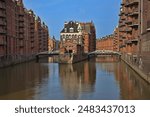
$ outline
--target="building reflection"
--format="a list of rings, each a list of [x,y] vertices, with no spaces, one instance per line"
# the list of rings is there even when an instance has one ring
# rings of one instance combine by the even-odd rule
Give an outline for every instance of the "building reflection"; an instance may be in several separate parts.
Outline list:
[[[149,95],[150,89],[149,84],[147,83],[135,72],[126,64],[122,61],[121,62],[116,64],[114,69],[115,70],[114,72],[116,80],[117,81],[120,88],[120,98],[125,100],[129,100],[133,99],[135,100],[146,99],[150,99],[150,93]]]
[[[97,65],[97,69],[100,69],[107,72],[113,74],[116,81],[116,83],[119,87],[120,92],[120,99],[127,100],[133,100],[150,99],[150,93],[149,95],[150,89],[149,84],[146,82],[135,72],[125,63],[122,61],[116,62],[117,59],[113,59],[108,57],[97,57],[96,59]]]
[[[108,63],[113,62],[119,62],[120,60],[120,56],[113,55],[109,55],[105,56],[107,55],[101,56],[103,55],[97,55],[96,60],[96,62],[105,62],[103,63],[108,62]]]
[[[91,59],[90,62],[88,61],[78,63],[74,64],[59,64],[59,72],[62,88],[64,92],[64,95],[65,99],[79,99],[81,95],[79,94],[86,92],[94,92],[94,88],[96,79],[96,70],[95,59]]]
[[[48,67],[39,63],[35,63],[34,61],[27,63],[25,63],[21,64],[6,68],[0,70],[0,99],[32,99],[32,96],[35,94],[36,88],[34,87],[38,85],[36,84],[42,84],[42,83],[46,77],[47,79],[48,73],[49,75]]]

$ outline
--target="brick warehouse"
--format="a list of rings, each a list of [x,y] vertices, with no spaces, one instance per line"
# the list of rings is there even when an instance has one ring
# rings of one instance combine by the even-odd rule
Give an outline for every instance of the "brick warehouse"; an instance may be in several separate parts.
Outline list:
[[[65,48],[61,50],[64,51],[71,53],[77,53],[78,49],[79,46],[76,45],[79,45],[83,47],[79,48],[85,53],[91,52],[95,50],[96,46],[96,32],[95,27],[93,23],[93,22],[84,23],[69,21],[71,22],[65,22],[63,30],[62,29],[60,36],[61,34],[61,41],[60,48]]]
[[[118,40],[119,36],[119,32],[118,27],[113,31],[115,32],[111,35],[108,35],[99,39],[97,39],[96,44],[96,50],[108,50],[115,51],[119,51],[119,38]]]
[[[150,0],[123,0],[121,6],[120,14],[119,27],[119,39],[121,42],[120,49],[122,53],[125,60],[134,65],[146,74],[149,75],[150,63],[150,22]]]
[[[107,50],[120,51],[122,55],[122,59],[126,61],[130,66],[140,74],[143,78],[149,82],[150,82],[148,79],[150,76],[150,29],[150,0],[122,0],[119,17],[119,21],[118,28],[116,28],[113,34],[102,38],[98,39],[96,43],[96,49],[99,50]]]
[[[24,7],[23,2],[22,0],[0,0],[0,61],[16,61],[24,59],[29,59],[37,53],[43,51],[47,51],[48,49],[48,40],[49,36],[48,31],[48,27],[43,23],[39,17],[35,16],[34,12],[32,10],[28,10]]]

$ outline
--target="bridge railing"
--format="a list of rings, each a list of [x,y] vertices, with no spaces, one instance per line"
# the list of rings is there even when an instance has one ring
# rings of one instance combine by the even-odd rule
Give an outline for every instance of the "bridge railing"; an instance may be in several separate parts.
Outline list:
[[[89,55],[92,54],[111,54],[109,55],[113,54],[116,54],[121,55],[120,52],[118,52],[110,50],[95,50],[97,51],[90,52]]]

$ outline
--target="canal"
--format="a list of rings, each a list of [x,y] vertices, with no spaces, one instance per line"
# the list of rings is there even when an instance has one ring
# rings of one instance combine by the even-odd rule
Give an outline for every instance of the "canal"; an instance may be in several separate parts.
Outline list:
[[[0,99],[26,99],[55,100],[53,99],[60,100],[68,100],[72,99],[74,100],[78,99],[91,100],[93,99],[98,100],[139,100],[143,100],[150,99],[150,85],[141,78],[127,65],[123,61],[113,59],[109,57],[101,57],[93,58],[89,60],[74,64],[63,64],[53,63],[56,61],[50,57],[48,58],[42,58],[39,62],[33,61],[26,63],[24,63],[9,67],[0,69]]]

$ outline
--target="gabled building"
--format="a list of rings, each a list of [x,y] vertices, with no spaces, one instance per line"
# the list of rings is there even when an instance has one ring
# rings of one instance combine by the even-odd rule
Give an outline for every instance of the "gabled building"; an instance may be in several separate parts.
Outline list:
[[[62,47],[66,49],[66,52],[72,53],[76,53],[77,51],[77,45],[83,46],[83,37],[82,28],[79,22],[75,22],[71,21],[70,22],[66,23],[68,22],[65,22],[64,27],[62,30],[60,36],[61,34],[61,47]]]
[[[77,52],[79,48],[79,44],[81,47],[80,49],[85,53],[87,53],[95,50],[96,46],[96,36],[95,32],[96,33],[94,24],[92,22],[88,23],[83,23],[71,21],[69,22],[65,22],[64,27],[61,32],[60,35],[61,44],[60,45],[60,50],[62,47],[64,51],[71,53],[77,53]]]

